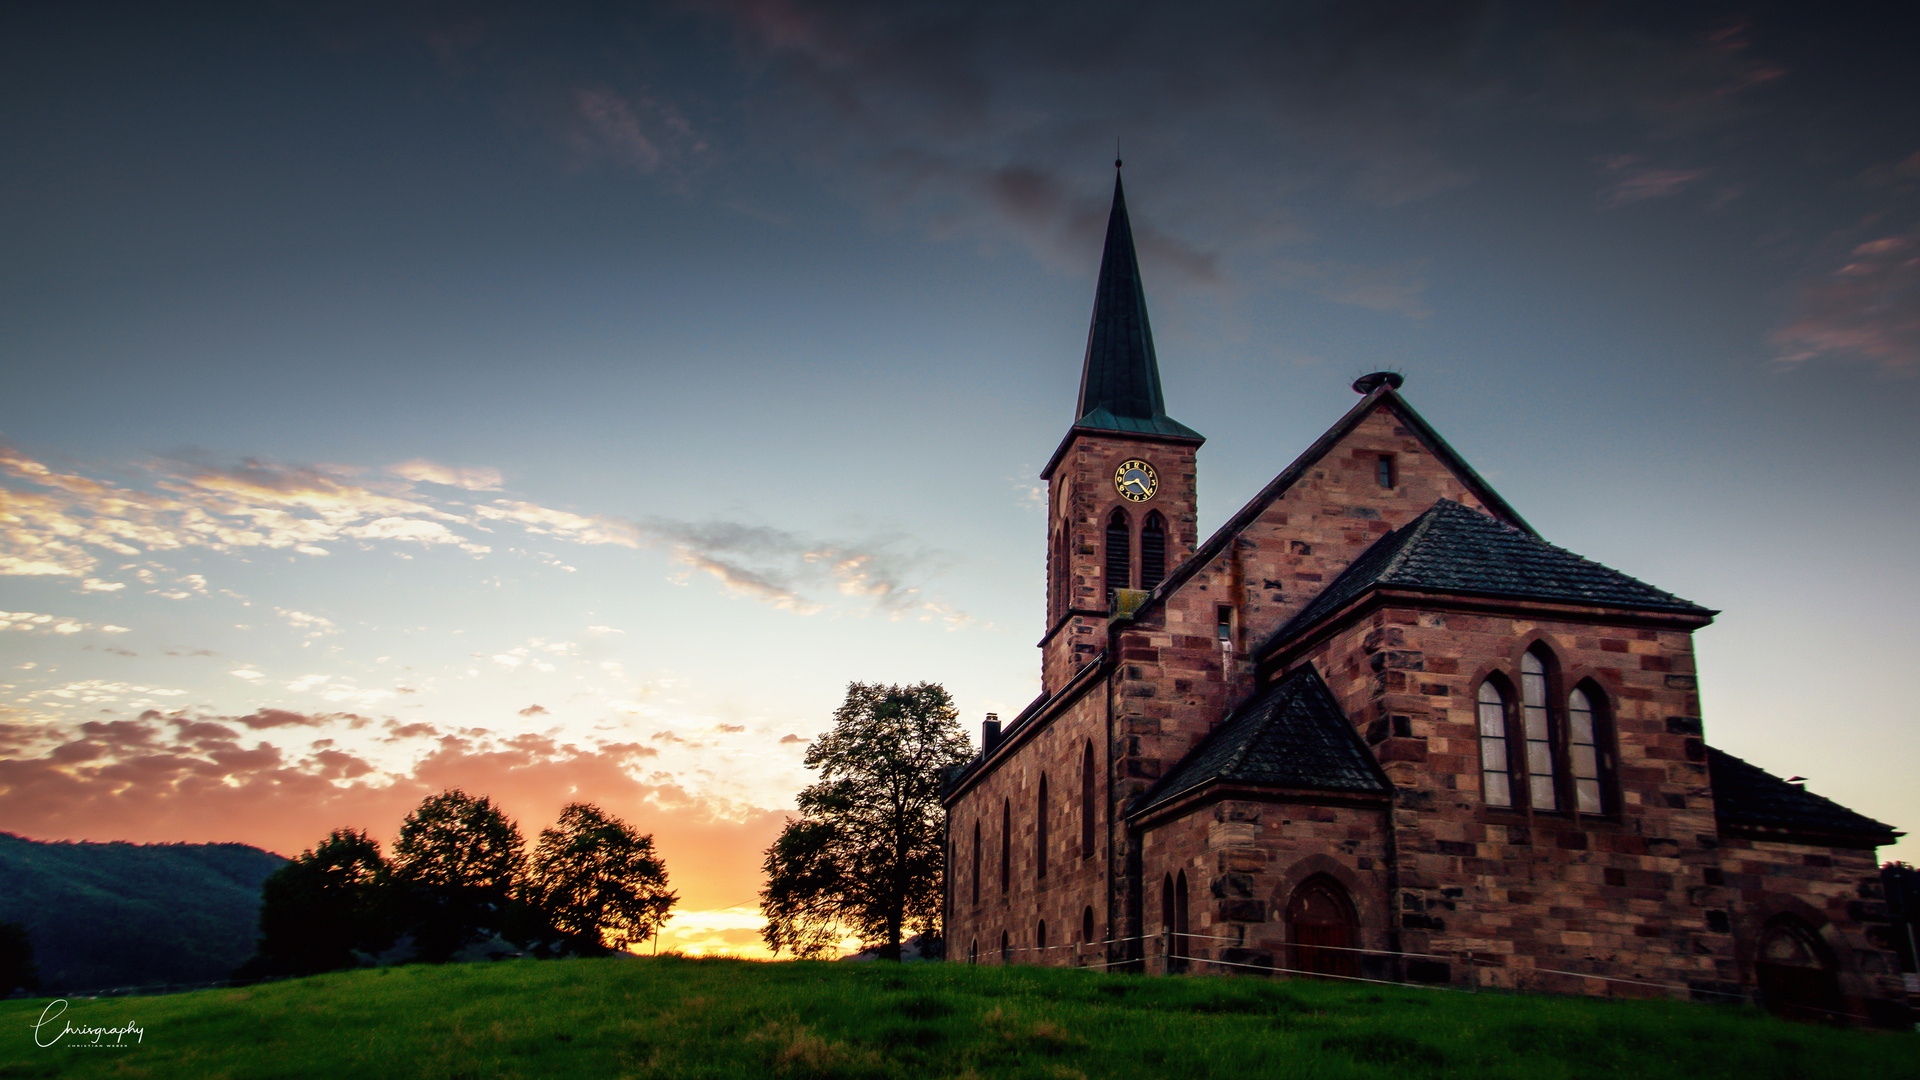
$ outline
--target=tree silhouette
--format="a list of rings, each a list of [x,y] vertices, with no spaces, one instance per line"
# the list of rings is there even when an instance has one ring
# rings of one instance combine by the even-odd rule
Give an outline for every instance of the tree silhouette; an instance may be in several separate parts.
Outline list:
[[[341,828],[273,873],[263,884],[259,922],[261,935],[256,955],[239,970],[242,976],[301,975],[353,967],[391,946],[396,936],[390,892],[390,871],[377,842],[363,832]]]
[[[760,896],[768,923],[762,934],[770,949],[809,956],[826,950],[844,928],[877,945],[883,958],[898,959],[903,930],[932,931],[937,925],[943,857],[940,791],[943,769],[966,762],[971,752],[948,693],[935,683],[903,687],[853,682],[836,714],[834,727],[809,748],[803,762],[822,778],[799,793],[800,820],[790,820],[766,856],[767,886]]]
[[[394,878],[402,891],[406,927],[413,935],[418,959],[443,963],[467,945],[498,935],[520,941],[533,936],[529,913],[515,900],[525,863],[524,841],[516,826],[486,797],[473,797],[456,788],[429,797],[405,818],[394,847]]]
[[[600,952],[624,949],[655,934],[677,898],[667,887],[666,868],[655,852],[651,835],[641,835],[629,825],[588,803],[568,804],[554,827],[542,830],[529,866],[527,897],[573,943],[575,952]]]
[[[0,922],[0,998],[5,998],[18,989],[33,990],[38,988],[39,980],[28,931],[25,925],[17,922]]]

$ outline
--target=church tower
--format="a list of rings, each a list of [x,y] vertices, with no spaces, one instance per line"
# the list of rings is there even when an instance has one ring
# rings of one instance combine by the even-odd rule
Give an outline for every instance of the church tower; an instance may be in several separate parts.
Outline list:
[[[1195,453],[1205,438],[1166,414],[1144,294],[1120,177],[1116,181],[1074,421],[1040,477],[1049,483],[1047,628],[1042,640],[1044,693],[1060,690],[1107,643],[1105,628],[1112,618],[1130,614],[1171,569],[1191,555],[1197,543]]]

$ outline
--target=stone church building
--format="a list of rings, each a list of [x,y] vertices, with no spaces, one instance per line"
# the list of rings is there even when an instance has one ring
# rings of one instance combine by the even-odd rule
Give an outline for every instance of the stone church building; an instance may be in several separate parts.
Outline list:
[[[1754,997],[1781,1011],[1892,1020],[1904,1011],[1874,850],[1902,834],[1714,748],[1705,740],[1691,635],[1717,613],[1548,543],[1410,405],[1391,372],[1357,380],[1360,400],[1209,538],[1196,533],[1196,454],[1204,437],[1167,415],[1124,197],[1117,180],[1074,421],[1041,474],[1048,484],[1047,596],[1040,697],[1004,726],[989,717],[980,754],[949,780],[945,921],[949,958],[970,962],[1100,966],[1155,972],[1274,972],[1559,992]]]

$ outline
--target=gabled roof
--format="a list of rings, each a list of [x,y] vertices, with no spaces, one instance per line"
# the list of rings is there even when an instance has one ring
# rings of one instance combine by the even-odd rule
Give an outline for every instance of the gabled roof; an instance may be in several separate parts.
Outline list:
[[[1530,525],[1400,396],[1390,382],[1376,384],[1356,405],[1240,509],[1186,560],[1172,570],[1142,610],[1144,614],[1223,552],[1230,543],[1307,473],[1309,469],[1377,409],[1390,407],[1405,422],[1410,433],[1426,445],[1443,465],[1456,474],[1480,502],[1527,534],[1534,534]],[[1055,452],[1056,463],[1066,446]],[[1052,470],[1051,462],[1043,477]]]
[[[1380,538],[1261,647],[1261,656],[1375,587],[1395,587],[1458,595],[1553,601],[1711,617],[1715,612],[1555,546],[1480,512],[1443,498],[1407,525]]]
[[[1128,815],[1138,815],[1213,781],[1364,794],[1384,794],[1392,790],[1389,782],[1312,665],[1307,664],[1249,700],[1217,727],[1157,784],[1142,795]]]
[[[1846,808],[1716,748],[1707,747],[1708,763],[1715,804],[1715,819],[1723,826],[1740,826],[1801,837],[1850,838],[1880,844],[1892,843],[1900,834],[1894,828]]]
[[[1120,179],[1117,174],[1073,427],[1198,440],[1200,434],[1167,417],[1141,277]]]

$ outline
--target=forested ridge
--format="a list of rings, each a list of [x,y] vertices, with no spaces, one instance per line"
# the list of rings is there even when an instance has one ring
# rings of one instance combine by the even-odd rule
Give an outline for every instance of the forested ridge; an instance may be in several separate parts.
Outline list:
[[[243,844],[40,842],[0,832],[0,922],[17,922],[27,926],[43,992],[54,993],[225,979],[255,951],[262,882],[287,860],[269,852]]]

